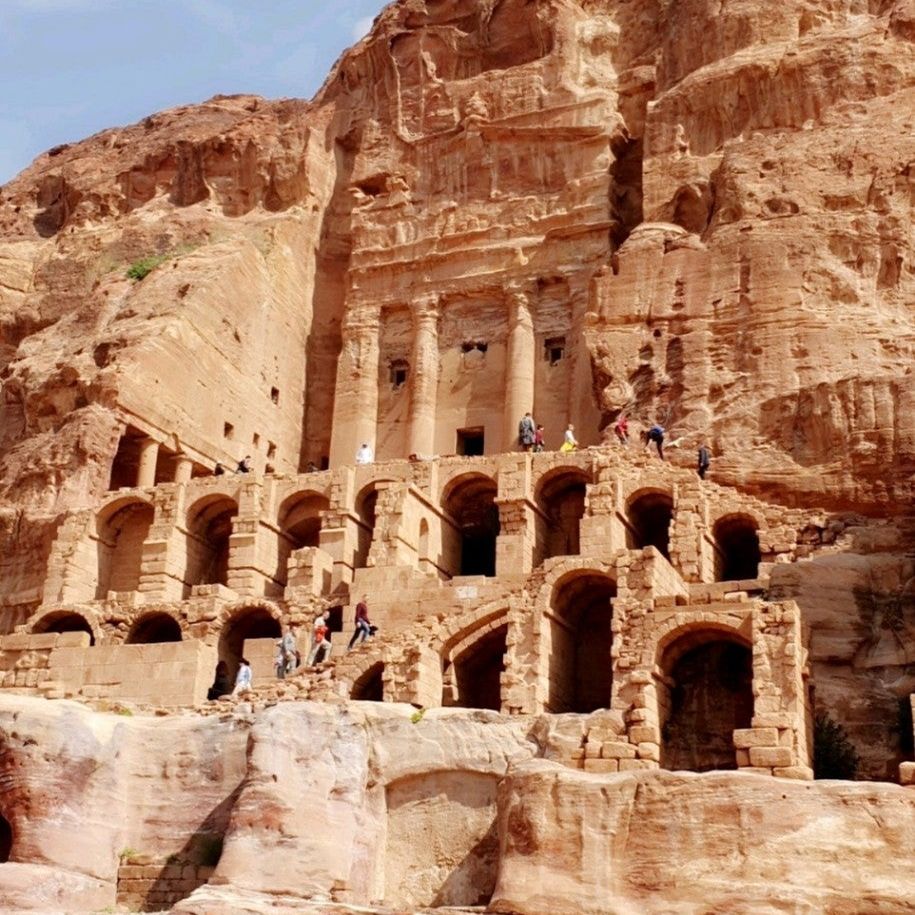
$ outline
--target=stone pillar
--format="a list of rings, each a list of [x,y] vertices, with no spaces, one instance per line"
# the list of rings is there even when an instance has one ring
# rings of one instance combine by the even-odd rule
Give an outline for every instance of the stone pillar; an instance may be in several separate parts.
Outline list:
[[[178,454],[176,461],[174,479],[175,482],[188,482],[192,479],[193,462],[190,458],[182,454]]]
[[[409,423],[408,454],[416,454],[422,457],[431,457],[435,452],[435,427],[437,391],[439,375],[438,322],[438,296],[432,296],[418,300],[413,309],[414,332]]]
[[[375,450],[377,421],[379,354],[379,315],[363,313],[350,314],[344,325],[342,348],[338,362],[330,452],[330,467],[354,464],[358,449],[365,441]]]
[[[137,479],[137,487],[142,488],[147,488],[155,485],[155,480],[159,443],[151,438],[147,438],[141,443]]]
[[[526,412],[534,410],[535,342],[533,324],[527,296],[519,292],[513,292],[510,298],[509,332],[506,359],[505,405],[502,450],[508,451],[517,449],[518,427],[519,421]]]

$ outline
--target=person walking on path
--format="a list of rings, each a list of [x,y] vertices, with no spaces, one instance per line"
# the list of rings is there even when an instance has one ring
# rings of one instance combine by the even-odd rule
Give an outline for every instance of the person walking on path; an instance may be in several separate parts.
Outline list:
[[[656,423],[649,428],[646,434],[646,449],[649,449],[652,442],[656,444],[659,456],[662,460],[664,459],[663,450],[663,446],[665,430],[660,424]]]
[[[367,442],[363,442],[356,454],[356,464],[361,465],[371,464],[374,459],[374,455],[372,447]]]
[[[251,689],[252,682],[252,673],[249,661],[245,658],[241,658],[239,668],[236,676],[235,685],[231,695],[236,696]]]
[[[707,472],[710,466],[710,454],[709,450],[703,442],[698,449],[697,464],[697,471],[700,478],[704,480]]]
[[[284,662],[284,672],[288,674],[295,670],[298,665],[297,660],[298,653],[297,650],[296,640],[292,630],[287,628],[283,636],[281,644]]]
[[[534,444],[536,432],[536,427],[535,422],[529,410],[522,418],[519,423],[519,443],[522,447],[524,451],[530,451]]]
[[[569,423],[564,434],[564,441],[560,448],[560,452],[571,452],[576,450],[579,444],[574,433],[574,427],[572,423]]]
[[[629,440],[628,429],[628,420],[625,414],[623,412],[618,418],[613,428],[617,438],[624,446],[628,444]]]
[[[307,661],[307,666],[311,667],[318,663],[318,656],[321,655],[320,661],[329,659],[331,651],[331,646],[328,638],[329,632],[326,613],[322,612],[315,620],[312,632],[312,646]]]
[[[351,650],[359,641],[365,641],[371,634],[371,624],[368,616],[368,612],[365,594],[361,599],[357,604],[355,610],[355,628],[347,649],[347,651]]]
[[[544,451],[544,441],[545,439],[544,428],[542,424],[538,424],[535,431],[533,449],[534,453],[540,453]]]

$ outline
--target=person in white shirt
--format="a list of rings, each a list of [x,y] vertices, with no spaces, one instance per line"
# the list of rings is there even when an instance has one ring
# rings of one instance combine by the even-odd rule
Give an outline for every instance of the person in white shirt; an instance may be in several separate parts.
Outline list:
[[[235,684],[232,695],[234,696],[247,691],[251,688],[252,680],[252,673],[250,665],[247,659],[241,658],[238,672],[236,676]]]
[[[363,465],[372,463],[374,458],[373,449],[367,442],[363,442],[356,455],[356,464]]]

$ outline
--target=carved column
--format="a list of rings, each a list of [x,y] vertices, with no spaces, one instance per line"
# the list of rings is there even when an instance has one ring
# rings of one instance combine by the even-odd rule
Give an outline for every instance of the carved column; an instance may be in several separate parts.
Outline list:
[[[183,454],[179,454],[176,460],[174,478],[175,482],[188,482],[192,479],[193,461],[189,457]]]
[[[137,483],[138,488],[147,488],[155,485],[156,466],[158,457],[159,443],[153,439],[147,438],[141,444],[138,466]]]
[[[338,363],[331,438],[330,461],[332,467],[354,464],[358,449],[364,441],[375,450],[378,399],[379,341],[379,315],[361,312],[349,315],[343,327],[343,344]]]
[[[525,413],[533,410],[535,361],[535,342],[533,324],[527,296],[520,292],[513,292],[510,297],[509,331],[506,364],[506,394],[502,451],[516,450],[518,438],[518,424]]]
[[[437,393],[439,374],[438,321],[439,314],[437,295],[421,299],[415,303],[413,314],[414,330],[409,423],[408,454],[416,454],[422,457],[431,457],[435,452],[435,426]]]

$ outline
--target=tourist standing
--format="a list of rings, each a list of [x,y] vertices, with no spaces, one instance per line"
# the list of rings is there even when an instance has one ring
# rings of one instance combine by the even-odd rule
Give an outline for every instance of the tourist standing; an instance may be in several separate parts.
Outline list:
[[[356,465],[364,465],[371,464],[374,459],[374,453],[372,448],[367,442],[363,442],[356,454]]]
[[[540,453],[544,451],[545,443],[545,436],[544,427],[542,424],[538,424],[536,428],[534,439],[533,452]]]
[[[314,666],[317,662],[320,654],[320,660],[326,660],[330,657],[331,649],[330,643],[328,638],[329,634],[326,612],[322,612],[315,620],[312,632],[312,646],[307,661],[307,666]]]
[[[697,462],[697,471],[700,478],[704,480],[707,472],[710,466],[710,454],[709,450],[703,442],[698,449]]]
[[[615,434],[617,438],[624,446],[628,445],[629,440],[628,429],[628,420],[625,414],[623,412],[618,418],[613,428]]]
[[[295,636],[290,628],[287,628],[282,639],[282,649],[284,657],[284,669],[285,673],[291,673],[298,665],[298,654]]]
[[[536,426],[530,410],[522,418],[519,424],[519,443],[524,451],[530,451],[534,444],[536,431]]]

